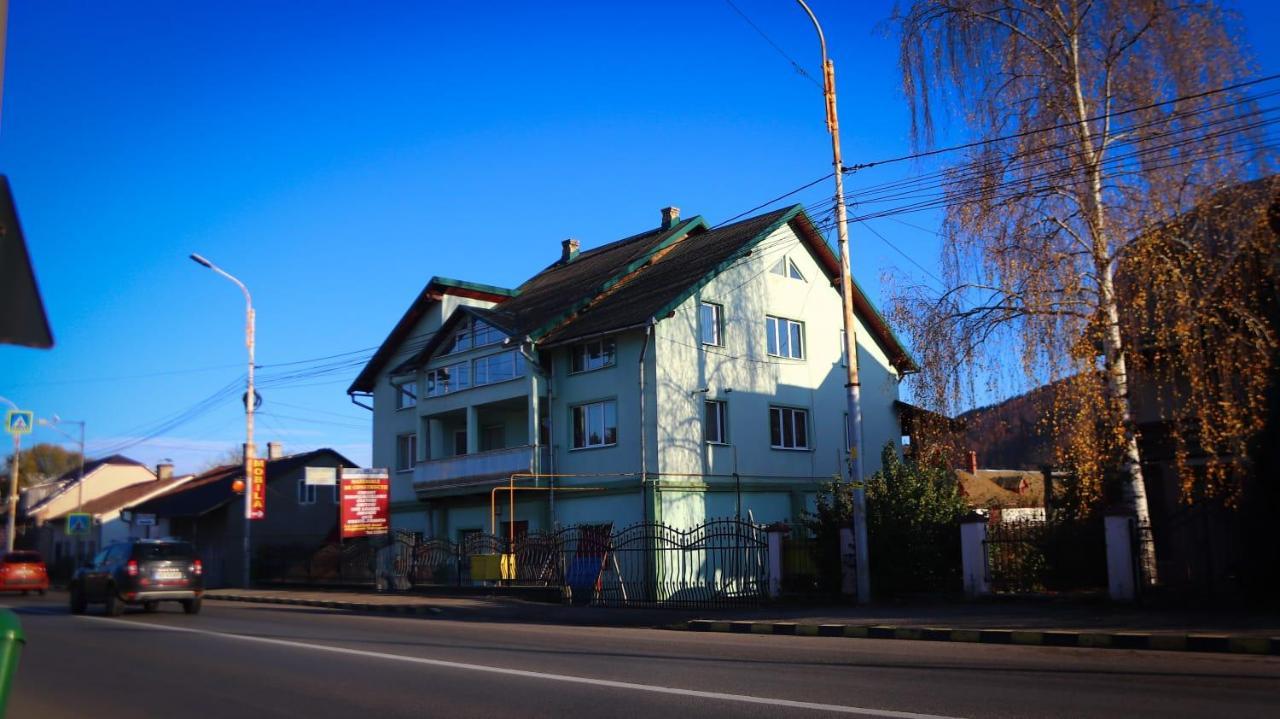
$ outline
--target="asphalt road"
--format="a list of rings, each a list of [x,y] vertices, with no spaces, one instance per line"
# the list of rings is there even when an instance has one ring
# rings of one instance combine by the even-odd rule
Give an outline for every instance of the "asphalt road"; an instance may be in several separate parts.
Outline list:
[[[20,719],[180,717],[306,717],[310,719],[383,717],[670,717],[713,716],[1054,717],[1111,716],[1139,717],[1276,716],[1280,713],[1280,658],[1227,655],[724,634],[367,616],[301,607],[209,602],[200,616],[188,617],[173,603],[156,614],[130,613],[119,619],[68,614],[63,593],[42,598],[0,597],[0,603],[19,612],[28,640],[11,694],[8,717]]]

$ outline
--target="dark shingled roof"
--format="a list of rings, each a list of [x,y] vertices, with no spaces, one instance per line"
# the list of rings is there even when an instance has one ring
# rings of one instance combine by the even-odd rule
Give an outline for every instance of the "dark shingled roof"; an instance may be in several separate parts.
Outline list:
[[[714,229],[702,228],[675,244],[657,260],[643,267],[619,284],[616,290],[602,296],[571,320],[552,330],[545,339],[549,345],[618,329],[640,325],[668,310],[673,302],[697,289],[703,279],[710,279],[716,269],[726,262],[737,258],[749,242],[778,222],[789,210],[784,209]]]
[[[134,512],[155,514],[160,517],[195,517],[207,514],[240,497],[231,487],[235,480],[244,478],[244,464],[218,466],[198,476],[173,491],[134,507]],[[354,467],[358,465],[331,449],[323,448],[314,451],[288,456],[266,462],[266,480],[269,485],[276,479],[295,470],[319,455],[333,455],[343,466]]]
[[[701,216],[678,222],[670,229],[658,228],[580,253],[574,261],[555,263],[522,284],[515,297],[490,308],[460,308],[422,350],[400,365],[403,370],[419,366],[429,358],[462,316],[469,314],[486,320],[516,339],[530,338],[542,346],[552,346],[591,336],[642,326],[651,319],[660,319],[734,262],[751,253],[758,243],[787,223],[813,254],[834,286],[839,276],[839,262],[799,204],[719,227],[709,228]],[[895,367],[904,374],[918,368],[862,290],[854,282],[853,301],[856,313]]]

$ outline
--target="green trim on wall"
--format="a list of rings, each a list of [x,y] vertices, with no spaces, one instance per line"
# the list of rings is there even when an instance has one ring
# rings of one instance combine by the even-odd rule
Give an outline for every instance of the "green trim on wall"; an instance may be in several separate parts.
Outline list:
[[[485,284],[454,279],[437,276],[433,278],[435,282],[446,286],[470,290],[511,297],[518,295],[518,290],[503,288]]]

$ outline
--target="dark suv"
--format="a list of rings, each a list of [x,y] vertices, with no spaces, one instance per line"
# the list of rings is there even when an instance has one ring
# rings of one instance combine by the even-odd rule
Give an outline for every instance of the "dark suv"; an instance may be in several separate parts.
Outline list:
[[[203,590],[201,562],[190,543],[169,539],[133,539],[108,546],[75,572],[69,586],[71,612],[78,614],[84,613],[89,603],[103,602],[107,616],[119,616],[127,605],[140,605],[148,611],[156,611],[161,600],[179,601],[188,615],[200,612]]]

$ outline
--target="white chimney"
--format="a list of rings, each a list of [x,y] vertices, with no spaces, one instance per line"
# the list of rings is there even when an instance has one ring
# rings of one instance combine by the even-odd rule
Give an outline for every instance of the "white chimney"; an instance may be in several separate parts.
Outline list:
[[[661,209],[662,222],[661,229],[670,229],[680,222],[680,210],[678,207],[670,206]]]
[[[284,456],[283,447],[281,442],[276,441],[274,442],[269,442],[267,446],[268,448],[267,460],[273,460],[278,459]]]

